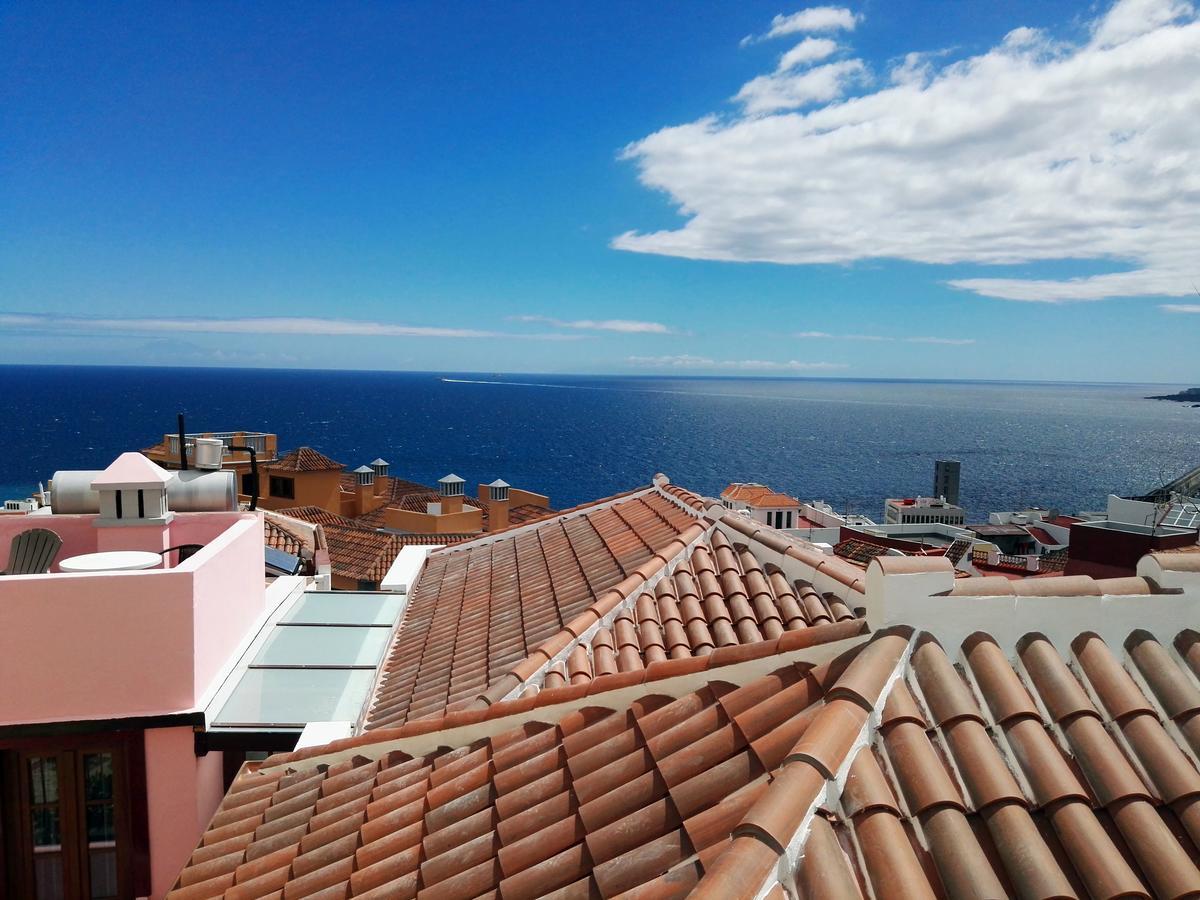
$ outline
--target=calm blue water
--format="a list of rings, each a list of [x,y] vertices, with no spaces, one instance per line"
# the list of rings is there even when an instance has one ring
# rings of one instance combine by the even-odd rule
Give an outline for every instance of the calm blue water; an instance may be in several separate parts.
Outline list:
[[[176,411],[187,414],[189,431],[254,430],[278,432],[282,448],[306,443],[353,467],[381,456],[391,461],[393,474],[430,484],[452,470],[474,484],[502,477],[513,485],[547,493],[560,508],[647,483],[656,470],[701,493],[715,494],[730,480],[758,480],[805,499],[821,499],[881,518],[883,498],[930,492],[934,458],[953,457],[963,461],[962,501],[974,517],[1035,503],[1068,511],[1102,508],[1107,493],[1142,492],[1200,462],[1200,408],[1141,398],[1166,391],[1163,386],[765,379],[453,375],[365,372],[0,366],[0,498],[23,496],[59,468],[102,468],[122,451],[148,446],[175,429]]]

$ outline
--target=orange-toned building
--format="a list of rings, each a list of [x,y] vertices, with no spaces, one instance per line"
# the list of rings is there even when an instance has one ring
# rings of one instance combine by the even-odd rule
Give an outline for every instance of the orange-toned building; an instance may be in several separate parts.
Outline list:
[[[260,467],[260,507],[322,527],[328,546],[333,588],[344,590],[376,589],[402,547],[413,543],[447,545],[484,533],[535,520],[553,514],[547,496],[513,488],[499,478],[488,485],[479,485],[475,496],[466,495],[464,479],[452,473],[439,480],[437,489],[391,476],[389,463],[380,457],[347,473],[343,464],[309,447],[300,447]]]
[[[250,431],[228,431],[189,433],[184,435],[185,447],[190,463],[194,461],[195,439],[221,440],[223,447],[221,467],[236,472],[240,493],[249,496],[252,490],[251,473],[251,454],[245,450],[231,449],[238,447],[247,447],[253,450],[260,469],[277,461],[278,439],[276,434]],[[142,454],[163,468],[174,470],[182,468],[179,438],[178,434],[164,434],[161,443],[142,450]]]

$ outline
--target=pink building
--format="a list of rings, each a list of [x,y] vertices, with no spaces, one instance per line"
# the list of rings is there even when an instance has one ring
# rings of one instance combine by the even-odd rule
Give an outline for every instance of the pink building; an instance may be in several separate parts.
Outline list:
[[[7,570],[13,537],[34,527],[50,530],[63,541],[48,574],[0,576],[0,788],[0,898],[161,897],[169,888],[226,789],[224,755],[198,739],[205,727],[205,707],[266,617],[277,590],[265,581],[262,515],[237,511],[171,512],[165,486],[174,477],[138,454],[125,454],[93,482],[100,513],[0,516],[0,570]],[[155,566],[136,570],[101,570],[116,564]],[[79,560],[80,556],[112,551],[123,555]],[[197,544],[191,555],[163,550]]]

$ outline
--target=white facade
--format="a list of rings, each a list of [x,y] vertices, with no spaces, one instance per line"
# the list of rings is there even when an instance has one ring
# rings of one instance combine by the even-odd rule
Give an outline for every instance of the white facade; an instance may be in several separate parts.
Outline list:
[[[885,524],[937,524],[960,525],[965,524],[965,510],[961,507],[947,502],[941,498],[917,497],[918,498],[888,499],[885,503]]]

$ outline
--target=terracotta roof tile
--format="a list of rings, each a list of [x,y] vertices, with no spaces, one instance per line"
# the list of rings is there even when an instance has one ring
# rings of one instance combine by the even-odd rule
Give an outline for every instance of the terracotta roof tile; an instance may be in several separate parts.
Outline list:
[[[628,608],[617,614],[610,625],[601,624],[589,634],[588,629],[599,624],[605,613],[599,610],[590,616],[585,611],[555,636],[556,646],[542,645],[540,656],[527,658],[512,670],[521,680],[537,683],[548,660],[566,646],[572,646],[570,678],[577,683],[592,678],[600,671],[626,673],[661,662],[717,654],[724,660],[753,658],[769,651],[756,645],[818,625],[855,620],[855,614],[837,600],[825,601],[805,582],[792,586],[774,566],[768,572],[745,544],[734,544],[718,529],[702,537],[669,576],[659,579],[652,592],[639,589]],[[805,596],[806,606],[796,603],[797,590]]]
[[[602,501],[540,521],[533,526],[493,533],[430,557],[415,588],[406,616],[388,654],[368,717],[367,728],[398,725],[408,720],[437,713],[452,704],[470,702],[492,686],[504,684],[507,673],[545,642],[558,639],[560,649],[576,639],[562,629],[670,542],[697,520],[652,488],[611,502]],[[551,685],[590,679],[593,663],[576,658],[576,671],[562,670],[546,677]]]
[[[311,549],[310,542],[302,535],[289,529],[277,520],[270,517],[264,517],[264,539],[265,545],[298,557],[306,548]]]
[[[334,574],[352,579],[377,583],[381,581],[395,560],[402,545],[399,536],[352,527],[327,525],[323,527],[328,546],[331,568]]]
[[[310,472],[335,470],[340,471],[344,468],[343,464],[335,461],[321,453],[309,447],[301,447],[285,454],[276,461],[268,464],[265,468],[271,471]]]
[[[748,862],[761,854],[759,839],[735,837],[756,830],[786,844],[798,823],[798,815],[824,786],[824,779],[802,763],[785,765],[770,782],[720,704],[729,687],[716,684],[665,702],[651,694],[627,706],[564,713],[548,707],[546,720],[505,726],[501,719],[489,735],[464,744],[429,736],[437,750],[415,757],[396,749],[373,755],[371,740],[392,747],[397,738],[426,730],[416,723],[355,738],[358,755],[332,765],[294,754],[244,766],[169,898],[190,896],[194,889],[297,893],[328,888],[362,894],[468,897],[498,889],[504,896],[542,896],[558,890],[608,896],[627,891],[668,892],[702,886],[715,870],[731,866],[751,880],[778,860],[776,849],[757,868]],[[807,676],[807,665],[789,665],[746,684],[746,713],[762,706],[761,727],[768,733],[797,719],[807,721],[822,708],[820,688],[811,693],[805,705],[771,703],[772,685]],[[221,856],[208,860],[203,849],[217,840],[228,841],[228,819],[242,836]],[[287,819],[299,824],[272,834],[266,824]],[[449,728],[458,713],[438,724]]]
[[[964,666],[956,668],[938,644],[923,638],[900,687],[902,700],[890,701],[872,745],[859,751],[832,823],[813,824],[797,878],[805,884],[824,876],[846,885],[848,872],[862,879],[876,895],[1003,895],[1182,896],[1200,890],[1196,844],[1200,831],[1200,781],[1190,740],[1184,747],[1159,717],[1154,700],[1186,722],[1200,699],[1200,692],[1152,636],[1141,632],[1130,637],[1128,657],[1093,634],[1083,634],[1068,648],[1056,647],[1039,635],[1027,635],[1011,659],[988,635],[974,635],[963,647]],[[829,839],[842,831],[861,849],[861,857],[837,855]],[[1131,672],[1137,672],[1154,691],[1154,699],[1142,692]],[[976,707],[968,680],[974,683],[987,708]],[[888,803],[884,786],[904,805]],[[937,726],[926,731],[918,716]]]
[[[336,525],[346,527],[362,527],[357,520],[328,511],[321,507],[309,505],[278,510],[278,514],[315,524],[328,525]]]

